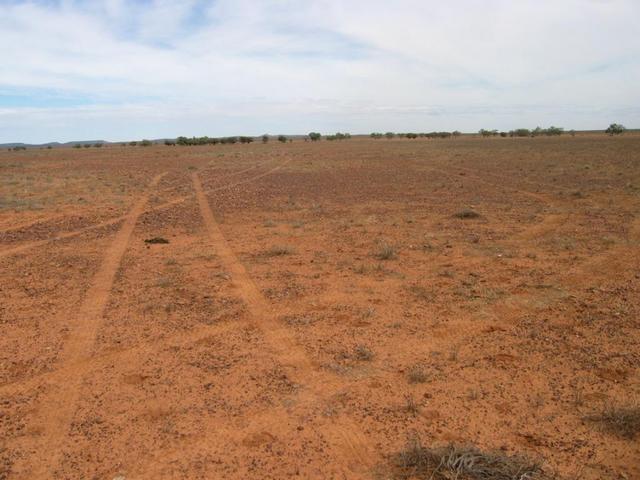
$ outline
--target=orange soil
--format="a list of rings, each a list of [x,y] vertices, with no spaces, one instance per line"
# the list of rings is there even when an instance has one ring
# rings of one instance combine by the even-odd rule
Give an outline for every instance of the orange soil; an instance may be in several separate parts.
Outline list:
[[[119,147],[0,152],[0,479],[67,478],[394,478],[394,456],[416,434],[427,447],[453,443],[525,455],[543,461],[545,470],[562,478],[601,479],[640,478],[640,442],[612,434],[585,418],[611,405],[635,405],[640,397],[640,136],[609,137],[588,135],[573,138],[416,140],[353,140],[337,142],[191,147]],[[479,218],[461,219],[454,215],[467,207],[481,214]],[[150,237],[165,237],[169,244],[146,244]],[[411,372],[418,370],[424,378],[411,383]],[[387,246],[391,259],[377,255]]]

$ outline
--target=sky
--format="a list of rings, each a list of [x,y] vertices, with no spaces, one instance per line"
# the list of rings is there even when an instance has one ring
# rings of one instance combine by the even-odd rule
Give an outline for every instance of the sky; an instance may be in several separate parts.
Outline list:
[[[571,129],[604,129],[613,121],[634,129],[640,127],[640,0],[460,0],[453,2],[422,0],[190,0],[0,1],[0,142],[42,142],[104,139],[110,141],[168,137],[279,134],[391,131],[408,131],[508,129],[553,125]]]

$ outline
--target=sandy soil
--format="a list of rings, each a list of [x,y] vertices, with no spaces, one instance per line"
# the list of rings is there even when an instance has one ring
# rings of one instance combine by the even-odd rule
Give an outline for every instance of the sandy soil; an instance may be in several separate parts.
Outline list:
[[[538,459],[549,476],[571,479],[640,479],[640,432],[623,435],[592,418],[611,408],[638,408],[640,393],[640,136],[629,134],[616,139],[602,135],[525,139],[385,140],[192,147],[118,147],[0,152],[0,479],[316,478],[375,479],[403,477],[395,458],[409,440],[418,437],[424,446],[465,445]],[[164,245],[144,242],[156,236],[169,240]]]

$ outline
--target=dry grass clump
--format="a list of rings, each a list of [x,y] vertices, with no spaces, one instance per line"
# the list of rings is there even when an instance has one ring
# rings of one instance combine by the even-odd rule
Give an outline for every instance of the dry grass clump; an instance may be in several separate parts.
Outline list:
[[[591,415],[586,417],[587,420],[597,423],[606,431],[626,439],[635,439],[640,433],[640,404],[627,407],[617,407],[615,406],[609,407],[599,414]]]
[[[417,403],[412,395],[408,394],[409,395],[405,395],[405,408],[408,413],[412,415],[417,415],[419,412],[419,407]]]
[[[154,238],[145,239],[144,242],[148,244],[168,244],[169,242],[170,241],[162,237],[152,237]]]
[[[395,259],[397,255],[396,249],[392,246],[388,244],[384,243],[385,244],[381,244],[375,253],[376,258],[380,260],[388,260]]]
[[[418,383],[425,383],[428,379],[428,375],[424,369],[421,365],[415,365],[410,367],[407,373],[408,382],[413,384]]]
[[[455,217],[461,219],[472,219],[479,218],[480,214],[473,210],[468,208],[466,208],[461,210],[454,214]]]
[[[446,447],[430,449],[422,446],[420,440],[416,438],[408,442],[404,450],[396,455],[396,465],[400,470],[403,476],[437,480],[551,480],[543,472],[539,464],[521,456],[510,456],[500,453],[490,453],[484,452],[474,447],[459,447],[451,445]]]
[[[433,292],[420,285],[412,285],[408,287],[408,291],[414,296],[418,299],[427,302],[431,302],[435,296]]]
[[[265,252],[265,256],[270,257],[289,255],[294,253],[294,249],[292,247],[281,245],[276,245],[271,247]]]
[[[374,354],[369,348],[364,345],[360,344],[355,347],[354,352],[354,356],[357,360],[364,361],[370,361],[374,358]]]

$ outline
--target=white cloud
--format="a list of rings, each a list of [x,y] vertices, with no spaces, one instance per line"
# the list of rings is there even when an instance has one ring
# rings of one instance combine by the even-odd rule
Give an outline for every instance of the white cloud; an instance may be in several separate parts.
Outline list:
[[[0,45],[4,45],[0,79],[0,141],[70,140],[84,137],[114,139],[169,136],[181,134],[258,134],[264,131],[302,133],[311,130],[411,130],[501,128],[555,123],[571,128],[599,128],[614,120],[638,126],[640,99],[640,4],[634,0],[591,1],[587,0],[542,1],[468,0],[450,4],[412,0],[389,2],[378,0],[327,0],[303,2],[284,0],[153,1],[141,3],[107,0],[103,2],[9,3],[0,5]],[[47,97],[60,95],[70,99],[68,105],[52,104]],[[17,92],[31,100],[22,105],[13,98]]]

